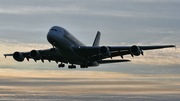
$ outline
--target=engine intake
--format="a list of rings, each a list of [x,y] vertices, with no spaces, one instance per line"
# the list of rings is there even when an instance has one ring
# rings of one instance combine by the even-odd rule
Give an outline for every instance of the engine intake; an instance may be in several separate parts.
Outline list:
[[[30,53],[30,57],[36,60],[40,60],[41,58],[41,53],[40,55],[39,51],[35,50],[32,50]]]
[[[132,55],[139,56],[141,54],[141,50],[138,46],[134,45],[130,48],[130,51]]]
[[[111,53],[108,47],[104,46],[102,46],[99,50],[100,54],[105,57],[107,57],[111,56]]]
[[[22,53],[18,52],[14,52],[13,57],[15,60],[20,62],[24,61],[24,57]]]

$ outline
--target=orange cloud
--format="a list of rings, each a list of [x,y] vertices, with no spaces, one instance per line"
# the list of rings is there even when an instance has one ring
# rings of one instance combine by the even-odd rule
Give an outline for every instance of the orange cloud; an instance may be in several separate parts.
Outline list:
[[[180,82],[178,79],[180,79],[180,75],[140,75],[124,74],[112,72],[104,72],[82,71],[46,71],[24,70],[2,69],[0,69],[0,93],[1,93],[5,94],[6,91],[8,93],[5,95],[11,96],[9,92],[13,92],[14,96],[19,96],[16,94],[22,94],[22,96],[26,96],[30,94],[34,94],[34,96],[38,96],[40,94],[48,96],[70,96],[95,95],[127,95],[134,94],[132,95],[149,94],[180,94],[179,90]],[[178,80],[174,81],[174,79],[175,78]],[[3,96],[2,94],[0,95]]]

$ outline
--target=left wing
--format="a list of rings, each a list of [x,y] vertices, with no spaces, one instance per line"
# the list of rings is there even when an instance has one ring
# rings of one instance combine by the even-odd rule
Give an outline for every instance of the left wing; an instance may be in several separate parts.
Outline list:
[[[157,49],[166,48],[175,47],[175,45],[170,45],[154,46],[138,46],[134,45],[132,46],[100,46],[102,47],[96,46],[95,47],[85,46],[80,47],[74,46],[73,48],[76,53],[81,56],[84,57],[88,58],[89,61],[99,61],[99,64],[101,60],[105,61],[103,59],[107,58],[111,58],[117,56],[121,56],[123,58],[124,55],[129,55],[129,53],[132,57],[135,56],[139,56],[141,53],[143,56],[143,50],[148,50]]]
[[[15,52],[12,54],[4,54],[5,57],[9,56],[13,56],[14,59],[20,62],[22,62],[24,59],[25,57],[29,62],[29,59],[34,59],[35,63],[37,60],[42,60],[40,61],[44,62],[44,60],[48,60],[49,62],[51,61],[55,61],[56,63],[61,62],[67,63],[67,61],[62,57],[61,56],[61,55],[57,49],[55,48],[50,48],[52,49],[38,50],[33,50],[29,52]]]

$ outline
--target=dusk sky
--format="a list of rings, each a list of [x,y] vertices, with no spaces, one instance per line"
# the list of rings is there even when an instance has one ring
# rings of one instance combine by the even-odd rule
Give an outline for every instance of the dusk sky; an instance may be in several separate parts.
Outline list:
[[[142,82],[146,79],[147,80],[140,89],[148,85],[152,86],[153,82],[146,82],[154,80],[154,88],[159,87],[161,88],[154,90],[150,93],[166,91],[172,91],[171,94],[179,94],[180,90],[180,81],[179,77],[180,73],[180,15],[179,11],[180,9],[180,0],[28,0],[0,0],[0,55],[0,69],[1,73],[0,76],[5,78],[1,78],[0,89],[9,92],[21,92],[15,94],[20,94],[27,90],[26,81],[24,78],[27,78],[27,81],[32,83],[31,87],[38,86],[46,87],[48,85],[54,85],[59,87],[57,81],[66,78],[64,85],[69,83],[68,87],[74,84],[72,79],[73,75],[78,86],[71,94],[75,93],[79,86],[84,85],[81,87],[89,92],[85,94],[94,93],[90,89],[95,86],[88,86],[81,82],[88,80],[92,80],[91,84],[96,86],[94,87],[98,87],[103,83],[95,81],[102,79],[105,81],[118,81],[110,83],[117,83],[114,85],[121,85],[124,80],[128,86],[124,86],[124,90],[129,90],[126,94],[135,94],[135,88],[139,87]],[[102,46],[106,45],[110,46],[141,45],[176,45],[176,49],[174,48],[156,50],[148,51],[144,51],[144,56],[135,57],[133,58],[129,55],[124,57],[124,59],[128,59],[132,62],[125,63],[121,63],[100,65],[99,67],[94,67],[86,69],[81,69],[78,65],[76,70],[69,70],[67,67],[59,69],[56,63],[45,61],[45,63],[37,62],[37,63],[32,60],[29,62],[25,61],[20,63],[16,61],[11,57],[4,58],[3,54],[8,53],[13,53],[16,51],[23,52],[34,50],[53,48],[47,41],[46,36],[50,28],[55,25],[60,26],[66,29],[82,42],[88,46],[91,46],[94,40],[97,31],[101,31],[101,36],[100,45]],[[107,95],[111,93],[120,94],[124,93],[112,92],[116,87],[112,89],[106,89]],[[35,88],[31,93],[49,92],[49,89],[35,91]],[[97,93],[104,96],[102,89],[107,86],[105,84]],[[17,90],[19,86],[17,85],[22,82],[23,91]],[[49,81],[43,80],[43,78],[54,79],[55,84]],[[46,85],[37,82],[38,78],[41,81],[49,83]],[[144,90],[148,95],[149,89]],[[16,78],[17,82],[12,80],[12,78]],[[130,85],[133,89],[132,92],[129,88]],[[116,57],[113,59],[121,59],[120,57]],[[32,74],[32,78],[26,76]],[[79,94],[83,93],[83,90],[79,92]],[[5,92],[0,91],[0,95]],[[169,83],[173,80],[173,84]],[[55,76],[52,76],[55,71]],[[116,88],[120,90],[119,86]],[[170,86],[174,87],[172,90]],[[136,80],[141,82],[137,83]],[[65,95],[70,93],[66,92]],[[96,77],[92,77],[93,74]],[[111,85],[108,82],[107,85]],[[59,90],[58,93],[62,93]],[[162,94],[168,94],[167,92]],[[90,99],[92,97],[86,97]],[[145,76],[146,78],[141,79]],[[1,95],[0,100],[3,95]]]

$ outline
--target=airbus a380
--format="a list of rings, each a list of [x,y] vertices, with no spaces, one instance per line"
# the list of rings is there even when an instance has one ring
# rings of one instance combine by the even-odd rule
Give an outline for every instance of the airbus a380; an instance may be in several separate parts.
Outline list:
[[[132,57],[136,56],[143,55],[143,50],[147,50],[158,49],[164,48],[175,47],[175,45],[170,45],[150,46],[139,46],[135,45],[129,46],[99,46],[100,38],[101,33],[98,31],[93,44],[92,46],[86,46],[71,34],[65,29],[61,27],[57,26],[53,26],[49,31],[47,35],[47,39],[50,44],[52,44],[53,48],[41,50],[33,50],[29,52],[15,52],[12,54],[4,54],[5,58],[7,56],[12,56],[15,60],[20,62],[24,61],[24,57],[25,58],[29,61],[29,59],[34,59],[34,61],[40,60],[43,62],[45,61],[43,60],[54,61],[57,63],[59,62],[62,63],[57,66],[62,67],[64,67],[66,63],[67,64],[71,64],[67,67],[70,69],[74,69],[77,67],[74,65],[80,65],[81,68],[87,68],[90,66],[99,66],[99,64],[110,63],[123,62],[127,62],[131,60],[127,60],[123,59],[123,55],[129,55],[129,53]],[[112,57],[117,57],[115,56],[120,56],[122,59],[117,60],[113,60]],[[111,58],[108,61],[107,58]]]

